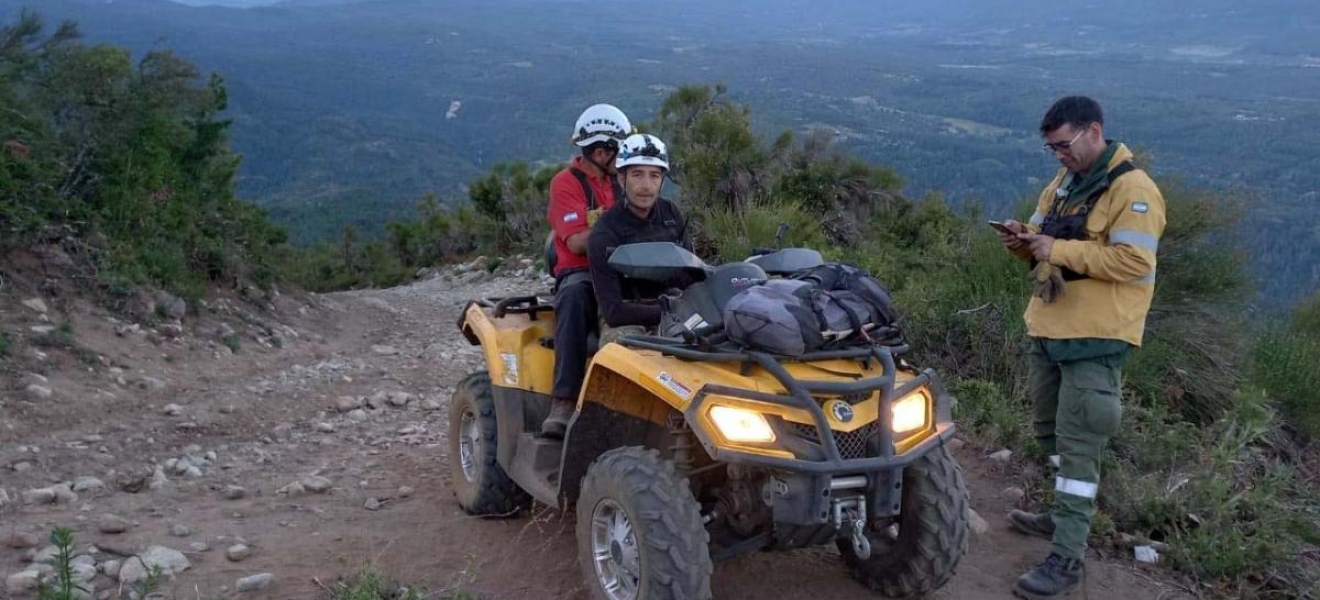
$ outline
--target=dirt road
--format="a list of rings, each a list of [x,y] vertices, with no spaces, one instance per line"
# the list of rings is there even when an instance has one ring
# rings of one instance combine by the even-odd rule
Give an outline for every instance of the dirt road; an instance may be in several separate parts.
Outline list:
[[[178,327],[132,330],[100,310],[74,302],[69,332],[77,350],[17,344],[0,392],[0,496],[0,543],[0,577],[21,574],[44,543],[30,539],[58,524],[74,527],[80,548],[95,545],[98,569],[105,572],[152,545],[179,551],[190,566],[162,587],[173,598],[234,597],[237,579],[268,572],[274,582],[244,598],[317,598],[336,579],[373,564],[392,577],[440,591],[460,589],[497,599],[585,598],[576,564],[572,517],[543,507],[518,519],[484,520],[463,515],[453,501],[446,465],[444,405],[453,384],[480,364],[479,355],[456,334],[455,317],[466,299],[540,287],[534,275],[498,278],[469,272],[388,290],[276,299],[263,311],[236,300],[208,304]],[[975,537],[956,577],[936,598],[1004,599],[1014,578],[1046,554],[1048,544],[1008,532],[1001,517],[1011,504],[1000,496],[1016,468],[982,458],[987,450],[968,443],[957,454],[967,473],[974,508],[988,523],[988,531]],[[833,547],[788,553],[745,556],[716,566],[713,587],[718,599],[860,599],[877,597],[848,577]],[[1179,598],[1175,588],[1158,583],[1159,571],[1135,567],[1127,555],[1108,562],[1097,556],[1090,561],[1088,588],[1090,598]],[[49,325],[65,318],[49,307],[48,324],[12,290],[0,299],[0,320],[10,332]],[[92,581],[99,597],[119,597],[119,579],[100,573]],[[52,503],[42,494],[24,495],[63,482],[77,483],[76,499],[62,493]],[[0,597],[26,597],[15,586]]]

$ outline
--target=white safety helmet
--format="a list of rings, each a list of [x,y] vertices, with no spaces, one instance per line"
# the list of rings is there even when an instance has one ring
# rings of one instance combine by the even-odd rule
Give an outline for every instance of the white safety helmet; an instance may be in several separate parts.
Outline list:
[[[626,167],[638,165],[645,165],[656,166],[669,171],[669,157],[665,144],[657,137],[647,134],[634,134],[625,139],[621,146],[616,161],[616,168],[621,171]]]
[[[598,142],[621,141],[632,132],[632,126],[626,115],[617,107],[607,104],[596,104],[586,109],[578,118],[572,139],[573,143],[580,147],[586,147]]]

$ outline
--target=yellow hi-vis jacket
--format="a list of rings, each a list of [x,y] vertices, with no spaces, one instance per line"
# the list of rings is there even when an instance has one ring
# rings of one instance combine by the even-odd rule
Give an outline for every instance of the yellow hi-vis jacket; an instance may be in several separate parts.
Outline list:
[[[1029,336],[1052,339],[1098,338],[1123,340],[1135,346],[1141,345],[1147,315],[1153,298],[1158,244],[1166,224],[1165,202],[1158,188],[1143,170],[1134,170],[1116,179],[1097,201],[1086,220],[1087,240],[1055,240],[1049,259],[1050,264],[1070,269],[1088,277],[1067,282],[1064,294],[1053,303],[1046,303],[1038,297],[1032,297],[1024,316]],[[1065,168],[1061,170],[1041,194],[1028,228],[1038,231],[1056,198],[1056,192],[1067,172]],[[1109,170],[1134,156],[1125,145],[1119,144],[1108,165]],[[1031,260],[1030,251],[1025,247],[1014,253],[1022,260]]]

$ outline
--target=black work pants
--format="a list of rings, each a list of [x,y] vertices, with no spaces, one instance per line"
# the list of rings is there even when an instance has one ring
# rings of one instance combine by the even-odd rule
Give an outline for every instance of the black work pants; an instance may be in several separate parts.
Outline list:
[[[554,343],[555,359],[552,398],[577,400],[585,374],[588,352],[588,337],[596,326],[598,309],[589,271],[582,270],[568,273],[559,278],[554,299],[555,325]]]

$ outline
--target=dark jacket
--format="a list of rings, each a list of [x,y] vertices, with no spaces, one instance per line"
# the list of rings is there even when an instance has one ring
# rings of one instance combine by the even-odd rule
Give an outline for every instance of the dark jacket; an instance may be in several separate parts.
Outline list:
[[[617,202],[592,228],[588,241],[589,265],[601,315],[608,326],[617,327],[629,325],[656,326],[660,322],[661,310],[658,304],[644,301],[654,300],[671,287],[685,287],[692,282],[686,277],[667,282],[654,282],[627,278],[608,265],[608,258],[615,248],[626,244],[649,242],[674,242],[691,251],[693,247],[684,218],[679,208],[671,201],[661,198],[653,207],[646,219],[640,218],[629,209],[626,201]]]

